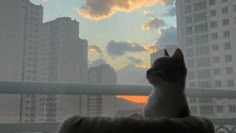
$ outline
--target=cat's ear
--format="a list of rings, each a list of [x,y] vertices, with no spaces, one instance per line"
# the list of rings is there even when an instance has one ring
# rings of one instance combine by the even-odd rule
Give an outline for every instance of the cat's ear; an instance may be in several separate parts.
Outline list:
[[[169,56],[168,52],[165,48],[164,50],[164,56],[170,57]]]
[[[179,63],[184,63],[184,56],[181,50],[182,49],[177,48],[175,52],[172,57],[173,59]]]

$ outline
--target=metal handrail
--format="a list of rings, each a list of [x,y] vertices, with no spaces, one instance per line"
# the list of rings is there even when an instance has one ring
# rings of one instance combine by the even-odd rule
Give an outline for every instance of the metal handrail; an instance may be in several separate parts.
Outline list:
[[[96,84],[86,84],[64,83],[58,83],[36,82],[16,82],[0,81],[0,94],[42,94],[51,95],[49,94],[58,95],[79,95],[83,94],[86,95],[94,95],[92,94],[101,95],[147,95],[151,92],[152,88],[151,86],[131,85],[118,85]],[[236,89],[211,89],[187,88],[186,91],[186,95],[190,97],[208,97],[225,98],[223,97],[232,98],[236,98]]]

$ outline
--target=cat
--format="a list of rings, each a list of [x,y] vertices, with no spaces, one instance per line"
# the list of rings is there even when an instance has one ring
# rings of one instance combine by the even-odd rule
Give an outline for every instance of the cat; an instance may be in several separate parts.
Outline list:
[[[151,68],[147,70],[146,75],[147,78],[150,84],[152,84],[154,88],[150,94],[144,108],[144,117],[145,119],[161,117],[178,118],[186,117],[190,116],[190,113],[185,94],[184,89],[185,91],[185,84],[187,72],[187,68],[186,68],[184,60],[184,56],[181,50],[179,48],[174,52],[173,56],[170,57],[166,49],[164,49],[164,52],[165,56],[156,59]]]

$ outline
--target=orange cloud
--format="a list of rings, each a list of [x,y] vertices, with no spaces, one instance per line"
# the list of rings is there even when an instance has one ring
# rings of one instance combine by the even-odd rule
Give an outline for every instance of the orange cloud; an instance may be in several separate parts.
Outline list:
[[[145,69],[147,70],[150,66],[143,64],[138,64],[136,65],[135,66],[135,67]]]
[[[144,49],[147,51],[152,53],[157,51],[157,49],[156,45],[147,45],[149,46],[144,46]]]
[[[129,101],[137,103],[145,104],[147,101],[148,97],[146,96],[117,96],[118,98],[122,98]]]
[[[148,15],[152,14],[151,11],[147,10],[144,10],[143,13],[144,15]]]
[[[88,51],[93,52],[95,52],[102,53],[102,52],[101,48],[95,45],[91,45],[89,46],[88,47]]]
[[[145,24],[142,25],[141,29],[144,30],[155,29],[159,29],[161,27],[165,26],[166,24],[163,19],[156,17],[154,18],[153,18],[145,23]]]
[[[94,20],[99,20],[107,18],[113,15],[114,13],[119,12],[128,12],[128,13],[140,8],[144,7],[148,7],[153,5],[159,3],[163,5],[167,3],[169,3],[170,0],[86,0],[86,1],[85,5],[77,9],[77,12],[83,16],[83,17]]]

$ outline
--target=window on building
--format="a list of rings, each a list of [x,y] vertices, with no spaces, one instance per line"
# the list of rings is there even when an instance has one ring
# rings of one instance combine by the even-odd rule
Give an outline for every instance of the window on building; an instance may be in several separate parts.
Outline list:
[[[213,113],[213,106],[209,105],[204,105],[200,106],[200,114],[205,115],[212,115]]]
[[[213,63],[219,63],[220,61],[220,57],[218,56],[213,56]]]
[[[209,103],[213,102],[213,99],[211,98],[205,97],[201,97],[200,99],[199,97],[199,102],[202,103]]]
[[[221,105],[217,105],[216,108],[216,112],[219,113],[223,113],[224,111],[223,110],[223,106]]]
[[[211,9],[210,14],[211,17],[216,16],[216,10],[212,10]]]
[[[186,7],[185,5],[185,11],[183,12],[187,13],[191,13],[192,11],[192,6],[191,5],[187,5]]]
[[[234,7],[234,12],[236,12],[236,5],[232,6]]]
[[[228,31],[224,31],[223,36],[225,38],[229,38],[230,36],[230,32]]]
[[[229,112],[231,113],[235,113],[236,111],[236,105],[229,105]]]
[[[212,23],[211,21],[211,28],[217,28],[217,21],[213,21]]]
[[[195,106],[190,106],[190,110],[191,114],[195,114],[196,116],[197,112],[197,107]]]
[[[199,70],[197,74],[198,74],[198,79],[206,79],[211,77],[211,73],[209,69],[201,69],[203,70]]]
[[[206,8],[206,1],[199,1],[201,2],[196,2],[194,5],[194,11],[199,11],[207,9]]]
[[[209,47],[207,46],[204,46],[196,48],[196,54],[199,55],[209,55]]]
[[[191,35],[192,33],[192,26],[188,26],[190,27],[186,27],[186,35]]]
[[[190,57],[192,57],[194,54],[194,49],[192,48],[188,48],[187,50],[187,54],[186,55]]]
[[[219,88],[222,87],[221,81],[220,80],[216,80],[215,83],[215,87]]]
[[[197,66],[199,67],[203,67],[210,66],[210,63],[209,58],[205,58],[207,57],[203,58],[199,58],[197,61]]]
[[[225,55],[225,62],[232,62],[232,55]]]
[[[209,4],[211,5],[215,5],[216,4],[216,0],[209,0]]]
[[[222,10],[222,14],[228,14],[228,7],[223,7]]]
[[[228,80],[227,81],[227,86],[230,87],[234,87],[234,80],[230,79]]]
[[[192,16],[185,16],[185,24],[192,24]]]
[[[230,50],[231,48],[231,43],[230,42],[226,42],[225,44],[224,42],[224,49],[226,50]]]
[[[213,44],[212,47],[213,52],[214,51],[218,51],[219,49],[219,45],[217,44]]]
[[[189,87],[191,88],[195,88],[196,87],[196,83],[194,82],[189,82]]]
[[[199,22],[208,20],[207,19],[207,13],[205,12],[200,12],[202,13],[198,13],[194,15],[194,22]]]
[[[223,19],[222,23],[224,27],[225,26],[229,25],[229,19]]]
[[[221,3],[225,3],[229,1],[227,0],[221,0]]]
[[[186,38],[186,43],[188,46],[192,46],[193,44],[193,38]]]
[[[212,33],[212,38],[213,40],[217,40],[218,38],[218,33]]]
[[[231,67],[226,67],[225,70],[226,74],[233,74],[233,68]]]
[[[190,103],[196,103],[197,102],[197,98],[195,97],[190,97],[189,100]]]
[[[188,72],[188,79],[190,80],[194,80],[195,78],[195,73],[193,71],[189,71],[191,72]]]
[[[202,23],[204,24],[199,24],[195,25],[195,32],[197,33],[201,33],[209,31],[208,30],[208,24],[206,23]]]
[[[201,35],[197,35],[195,38],[195,43],[197,44],[201,44],[208,43],[208,34],[205,34]]]
[[[187,65],[189,68],[193,68],[194,66],[194,60],[189,60],[187,61]]]
[[[229,79],[228,81],[227,79],[227,83],[228,87],[234,87],[234,80],[233,79]]]
[[[214,75],[220,75],[220,68],[214,68],[213,71],[214,71]]]
[[[212,84],[211,81],[207,80],[206,81],[202,81],[198,82],[199,87],[202,88],[212,88]]]

